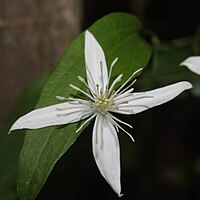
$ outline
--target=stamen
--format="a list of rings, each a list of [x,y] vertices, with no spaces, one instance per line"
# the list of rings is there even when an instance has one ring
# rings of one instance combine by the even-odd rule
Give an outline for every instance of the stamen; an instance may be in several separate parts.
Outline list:
[[[132,74],[122,85],[115,93],[115,94],[119,94],[118,93],[130,80],[138,73],[142,70],[144,69],[142,68],[139,69]]]
[[[126,106],[130,101],[131,99],[132,101],[132,97],[127,98],[129,97],[125,98],[127,99],[122,99],[118,101],[115,101],[115,103],[118,107],[125,104]]]
[[[96,94],[99,95],[100,95],[99,84],[96,84]]]
[[[75,98],[69,97],[68,100],[69,100],[71,104],[82,104],[89,105],[88,101],[83,99]]]
[[[115,105],[118,107],[124,104],[126,105],[130,102],[126,99],[127,100],[122,99],[121,101],[115,101]]]
[[[89,94],[84,91],[76,86],[75,86],[72,84],[70,84],[70,87],[73,88],[73,89],[78,91],[82,93],[88,97],[92,100],[94,101],[94,98]]]
[[[132,142],[136,142],[135,141],[131,134],[126,131],[123,129],[122,130],[131,138]]]
[[[115,121],[109,116],[108,116],[110,120],[111,120],[113,124],[116,124],[114,125],[118,127],[124,132],[131,138],[132,142],[135,142],[134,139],[130,133],[129,133],[124,129]]]
[[[127,108],[125,107],[129,108],[127,107],[133,107],[135,105],[133,105],[122,104],[118,106],[118,109],[121,110],[120,108]]]
[[[87,123],[94,118],[97,114],[95,113],[87,119],[76,131],[76,133],[80,131],[86,123]]]
[[[103,137],[103,124],[106,123],[102,121],[105,121],[103,116],[101,114],[100,116],[102,119],[98,121],[103,123],[100,123],[100,127],[101,131],[100,130],[101,142],[101,149],[103,149],[104,142]]]
[[[74,111],[65,113],[55,115],[58,117],[62,117],[65,116],[79,112],[81,111],[79,110]]]
[[[116,131],[119,132],[119,130],[118,126],[115,126]]]
[[[86,64],[86,68],[89,76],[92,82],[94,89],[96,89],[95,86],[95,82],[91,73],[87,65]],[[94,90],[93,92],[95,92]]]
[[[124,74],[120,74],[113,82],[110,88],[109,89],[109,95],[111,93],[115,85],[119,82],[120,82],[123,75]]]
[[[104,134],[103,131],[103,125],[101,123],[101,150],[102,150],[104,145],[103,134]]]
[[[136,100],[146,98],[154,98],[154,96],[143,96],[139,97],[135,96],[137,97],[133,97],[133,100]]]
[[[115,124],[114,119],[113,122],[111,118],[110,120],[108,116],[106,119],[108,120],[105,120],[105,124],[106,123],[108,128],[109,128],[111,134],[113,135],[115,140],[114,141],[117,148],[118,146],[118,142],[115,138],[115,136],[116,138],[115,133],[113,133],[113,128],[116,130],[118,130],[117,133],[119,130],[117,126]]]
[[[99,119],[99,117],[101,116],[97,115],[96,120],[96,130],[95,134],[96,138],[96,145],[98,142],[98,134],[96,133],[98,133]]]
[[[133,98],[129,98],[132,96],[127,96],[129,97],[118,99],[120,100],[115,100],[115,104],[119,105],[120,104],[127,104],[129,101],[130,100]]]
[[[122,94],[119,94],[118,96],[118,93],[116,97],[115,98],[113,94],[112,99],[116,100],[114,101],[118,101],[118,100],[126,98],[130,96],[133,96],[133,93],[130,93],[135,89],[132,88],[128,90]]]
[[[141,97],[138,96],[134,97],[133,95],[135,94],[132,93],[130,94],[126,94],[126,96],[123,96],[123,94],[117,99],[116,97],[114,100],[116,105],[117,103],[118,105],[121,104],[128,103],[129,101],[133,101],[141,99],[150,98],[155,98],[152,96],[139,96]]]
[[[88,88],[89,92],[90,93],[94,96],[92,97],[95,97],[95,95],[92,90],[91,90],[89,86],[85,80],[85,79],[80,76],[78,76],[78,79]]]
[[[136,79],[132,81],[128,86],[118,93],[118,95],[123,94],[121,93],[125,93],[123,92],[127,90],[133,85],[134,85],[137,80],[138,79]],[[132,91],[135,89],[131,88],[134,89]]]
[[[124,112],[132,114],[136,114],[133,109],[125,110],[127,109],[119,109],[119,107],[111,106],[113,107],[109,108],[109,111],[112,112],[123,114],[125,113],[121,113]],[[121,111],[122,112],[120,112],[120,111]]]
[[[141,105],[137,104],[139,105],[133,105],[131,106],[138,107],[143,107],[149,109],[150,107],[145,105]]]
[[[85,80],[85,79],[80,76],[78,76],[78,79],[88,87],[88,85]]]
[[[83,112],[79,121],[82,119],[83,119],[93,114],[95,112],[92,108],[92,110],[85,111]]]
[[[103,69],[103,64],[101,60],[100,62],[100,68],[101,74],[102,88],[100,89],[104,90],[104,82]]]
[[[113,100],[113,95],[115,92],[115,90],[111,90],[113,91],[110,93],[110,98],[108,99]]]
[[[118,61],[118,57],[116,57],[111,64],[109,72],[108,81],[108,85],[109,87],[110,77],[111,79],[112,70],[117,61]]]
[[[122,124],[123,124],[131,128],[133,128],[131,125],[121,120],[109,113],[110,117],[115,120]]]
[[[57,99],[62,101],[69,100],[69,98],[67,98],[60,96],[56,96]]]
[[[88,101],[82,99],[76,98],[70,98],[72,97],[66,98],[61,96],[57,96],[55,97],[59,100],[63,100],[67,101],[71,104],[78,105],[83,104],[89,106],[90,105]]]
[[[58,108],[57,106],[56,110],[59,111],[68,110],[73,109],[77,109],[77,105],[75,106],[66,107]],[[78,108],[85,107],[85,105],[81,104],[83,105],[79,104]]]

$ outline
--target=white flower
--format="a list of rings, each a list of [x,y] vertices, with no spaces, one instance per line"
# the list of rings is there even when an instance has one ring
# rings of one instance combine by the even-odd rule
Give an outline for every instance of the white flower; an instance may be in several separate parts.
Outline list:
[[[122,75],[121,73],[111,84],[110,82],[111,74],[113,67],[117,61],[117,57],[112,63],[108,74],[104,52],[99,44],[92,34],[88,31],[85,32],[85,58],[87,82],[80,75],[78,78],[87,88],[87,92],[86,92],[71,84],[70,86],[77,91],[85,95],[86,99],[68,98],[57,96],[58,99],[62,100],[66,100],[66,102],[50,106],[43,108],[37,109],[23,116],[16,121],[11,128],[10,131],[17,129],[36,129],[56,125],[67,124],[79,121],[88,118],[79,128],[78,131],[88,122],[95,118],[92,141],[93,145],[93,152],[96,163],[102,175],[118,195],[121,196],[120,169],[120,151],[117,133],[120,129],[130,136],[133,142],[133,138],[128,132],[122,128],[121,124],[133,128],[128,124],[115,117],[113,113],[127,114],[126,115],[139,113],[150,108],[164,103],[174,98],[186,89],[189,89],[193,86],[188,82],[184,81],[151,91],[138,93],[132,93],[134,88],[131,88],[135,81],[133,81],[127,86],[136,73],[141,72],[142,68],[133,73],[127,81],[115,91],[114,88],[117,83],[121,81]]]
[[[189,57],[183,61],[180,65],[182,66],[186,66],[188,69],[197,74],[200,75],[200,56],[193,56]]]

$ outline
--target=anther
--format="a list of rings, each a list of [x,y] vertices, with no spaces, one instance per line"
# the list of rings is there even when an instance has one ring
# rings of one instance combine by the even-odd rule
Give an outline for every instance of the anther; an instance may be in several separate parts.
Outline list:
[[[63,100],[61,101],[65,100],[67,100],[69,99],[61,96],[57,96],[55,97],[59,100]]]

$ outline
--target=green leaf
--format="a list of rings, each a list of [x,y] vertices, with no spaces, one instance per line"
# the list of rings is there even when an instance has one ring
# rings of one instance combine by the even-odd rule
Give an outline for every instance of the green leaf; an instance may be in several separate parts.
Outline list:
[[[35,130],[31,130],[27,131],[23,148],[20,157],[17,184],[18,194],[20,199],[27,200],[34,200],[45,183],[49,175],[55,164],[59,159],[77,139],[81,132],[75,133],[78,124],[74,123],[63,127],[52,127]],[[142,28],[141,24],[135,16],[123,13],[116,13],[105,16],[94,24],[89,29],[95,36],[103,48],[105,52],[108,65],[118,56],[119,60],[114,69],[114,76],[123,73],[125,79],[133,73],[137,69],[146,66],[150,58],[151,52],[151,47],[138,35]],[[68,86],[71,82],[79,87],[83,87],[77,79],[78,74],[85,77],[84,52],[84,34],[81,34],[71,45],[65,53],[55,71],[50,78],[44,88],[41,94],[41,97],[36,107],[42,107],[58,103],[60,102],[54,96],[67,96],[75,95],[74,91]]]

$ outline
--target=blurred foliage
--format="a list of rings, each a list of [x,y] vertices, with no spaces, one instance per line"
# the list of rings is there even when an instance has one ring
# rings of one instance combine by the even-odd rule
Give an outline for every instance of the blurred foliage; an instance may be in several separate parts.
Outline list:
[[[17,169],[19,156],[23,143],[25,131],[21,130],[14,133],[8,136],[9,129],[16,119],[28,112],[34,108],[37,102],[40,95],[41,90],[43,86],[47,80],[51,72],[50,71],[42,75],[32,82],[32,83],[24,92],[21,97],[19,101],[16,105],[9,118],[0,132],[0,200],[12,200],[17,199],[16,186]]]
[[[192,93],[196,96],[200,96],[200,77],[196,74],[193,73],[183,66],[178,66],[182,61],[188,57],[194,55],[200,55],[200,28],[198,28],[195,35],[190,37],[174,39],[175,40],[164,41],[160,40],[156,35],[152,35],[151,41],[152,39],[153,52],[152,59],[150,65],[147,69],[143,75],[143,80],[139,84],[140,87],[144,89],[151,89],[155,87],[163,86],[168,84],[178,82],[176,81],[186,80],[192,83],[193,85]]]

